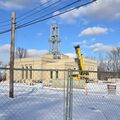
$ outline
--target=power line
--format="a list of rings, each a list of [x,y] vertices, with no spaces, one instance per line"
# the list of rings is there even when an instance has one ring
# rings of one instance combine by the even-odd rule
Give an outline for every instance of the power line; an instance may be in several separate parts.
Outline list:
[[[11,29],[6,29],[8,30],[1,31],[0,34],[2,34],[7,33],[11,31]]]
[[[0,29],[2,27],[6,27],[12,24],[10,24],[11,22],[11,20],[9,18],[8,20],[2,21],[0,21]]]
[[[31,17],[31,15],[37,14],[37,13],[46,9],[53,6],[54,5],[62,1],[63,0],[59,0],[55,2],[44,8],[40,10],[35,13],[30,14],[30,15],[25,18],[21,19],[23,20],[28,19],[26,18]],[[74,4],[80,1],[81,0],[78,0],[74,2],[69,5],[66,6],[62,8],[63,9],[64,8]],[[5,25],[1,25],[1,27],[5,27],[10,25],[11,24],[7,24]],[[35,7],[34,9],[26,13],[25,15],[30,13],[30,12],[35,10]],[[41,5],[45,5],[49,2],[47,2]],[[45,15],[43,16],[39,17],[41,18],[47,16]],[[23,16],[19,16],[19,18],[21,17]],[[34,19],[37,20],[39,18]],[[29,22],[35,21],[33,20]],[[58,10],[62,10],[60,9],[58,9]],[[49,15],[48,13],[47,15]],[[19,22],[18,20],[17,22]],[[54,1],[55,0],[53,0],[53,1]],[[37,8],[38,8],[38,7],[37,6]],[[54,10],[54,12],[55,12],[55,11]],[[53,12],[52,11],[52,13],[53,13]],[[21,20],[20,19],[20,21],[21,21]],[[6,30],[5,29],[5,31],[6,31]]]
[[[24,25],[38,20],[41,18],[43,18],[52,14],[58,11],[62,10],[71,6],[75,4],[80,2],[80,0],[78,0],[76,1],[66,5],[65,6],[51,12],[47,14],[42,16],[30,21],[23,24]]]
[[[17,19],[21,18],[33,12],[39,8],[48,4],[50,2],[55,0],[50,0],[46,2],[42,4],[41,4],[38,6],[34,8],[29,11],[25,12],[27,13],[22,14],[15,19]]]
[[[8,20],[0,21],[0,24],[5,23],[11,22],[11,19],[6,19]]]
[[[20,15],[20,16],[17,17],[16,19],[18,19],[24,17],[26,15],[34,11],[40,7],[45,5],[48,4],[49,2],[52,1],[52,0],[50,0],[42,4],[41,4],[38,6],[33,8],[33,9],[30,10],[31,10],[25,13]],[[7,19],[3,21],[0,21],[0,24],[4,24],[4,23],[7,23],[10,22],[11,23],[11,19]],[[8,26],[5,24],[5,26]],[[1,26],[4,26],[4,25],[1,25]],[[53,0],[54,1],[54,0]]]
[[[17,17],[16,19],[21,19],[22,17],[22,20],[20,20],[17,22],[27,19],[33,15],[37,14],[37,13],[46,9],[59,2],[63,0],[59,0],[55,2],[54,3],[50,1],[54,1],[55,0],[50,0],[42,4],[40,4],[40,5],[25,13]],[[0,29],[2,26],[2,29],[6,27],[10,27],[11,25],[12,24],[7,22],[11,22],[10,18],[9,20],[4,21],[0,22]],[[41,8],[43,6],[47,5],[48,4],[50,5],[38,11],[34,12],[36,10],[39,8]],[[5,33],[10,30],[5,30],[0,33],[4,33],[5,31]],[[49,4],[50,2],[53,3],[53,4]],[[35,13],[32,13],[33,12]],[[26,17],[26,15],[27,15],[27,16]],[[25,18],[24,19],[24,17],[25,17]]]
[[[12,24],[3,24],[5,25],[0,25],[0,29],[2,27],[7,27],[11,25]]]
[[[50,16],[47,17],[42,19],[37,19],[39,18],[36,19],[23,24],[16,27],[16,29],[18,29],[32,25],[46,20],[60,15],[71,11],[75,9],[77,9],[81,7],[85,6],[94,2],[98,0],[92,0],[92,1],[85,3],[81,5],[75,7],[71,9],[65,10],[67,11],[60,12],[57,14]],[[3,34],[11,31],[11,29],[10,29],[0,32],[0,34]],[[61,8],[58,9],[61,9],[64,8],[62,9],[66,8],[65,6]],[[57,10],[53,12],[52,13],[59,11]],[[72,6],[70,4],[66,6]],[[79,0],[78,0],[79,2],[81,1]],[[49,12],[49,14],[50,14],[50,13]]]
[[[59,0],[55,2],[54,3],[50,1],[54,1],[54,0],[50,0],[42,4],[41,4],[38,7],[36,7],[29,11],[17,17],[16,19],[21,19],[21,20],[18,21],[17,22],[20,22],[27,19],[33,16],[34,15],[58,3],[63,0]],[[0,28],[3,27],[5,28],[5,27],[9,27],[11,25],[11,23],[8,24],[8,22],[11,22],[11,20],[8,21],[6,20],[6,21],[0,22],[0,23],[3,23],[3,25],[0,25]],[[36,10],[41,7],[46,5],[49,4],[47,7],[44,8],[39,10],[39,11],[34,12]],[[49,3],[51,2],[52,4]],[[33,14],[32,12],[34,12]],[[5,22],[6,24],[4,24]],[[22,19],[21,19],[22,18]]]
[[[34,22],[26,24],[21,25],[15,28],[18,29],[32,25],[46,20],[60,15],[71,11],[80,7],[81,6],[77,6],[77,7],[70,9],[66,11],[62,12],[59,13],[48,17]]]
[[[51,4],[50,4],[44,8],[41,9],[33,13],[29,14],[22,19],[18,21],[17,20],[17,24],[19,22],[21,22],[27,19],[32,17],[37,14],[42,12],[43,10],[43,12],[47,9],[53,6],[58,4],[58,3],[62,1],[63,0],[59,0],[55,2]],[[53,0],[53,1],[54,1],[55,0]],[[46,4],[45,3],[45,5],[46,5]]]
[[[30,25],[38,23],[46,20],[60,15],[71,11],[75,9],[77,9],[83,6],[85,6],[96,1],[97,0],[93,0],[93,1],[88,2],[81,5],[75,7],[71,9],[65,10],[67,11],[60,12],[54,15],[50,16],[47,15],[49,15],[50,15],[56,12],[65,8],[74,4],[78,2],[79,2],[81,1],[77,1],[68,5],[58,9],[58,10],[52,12],[48,14],[43,16],[36,19],[23,24],[16,27],[18,29],[23,27],[30,26]],[[41,19],[39,18],[44,18],[43,19]],[[42,17],[45,17],[47,18],[45,18]],[[46,17],[46,16],[48,16],[48,17]]]

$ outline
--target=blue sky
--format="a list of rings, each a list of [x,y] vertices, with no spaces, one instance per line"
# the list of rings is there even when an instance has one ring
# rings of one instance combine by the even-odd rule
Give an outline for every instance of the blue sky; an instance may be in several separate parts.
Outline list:
[[[81,45],[82,52],[84,56],[93,57],[98,58],[100,54],[105,54],[105,53],[110,51],[114,48],[120,46],[120,0],[98,0],[98,1],[86,7],[83,7],[62,15],[46,21],[36,24],[26,28],[21,29],[16,31],[16,45],[15,43],[16,48],[18,47],[22,47],[28,49],[29,53],[33,56],[39,56],[47,53],[48,51],[48,40],[50,36],[50,25],[55,22],[58,23],[61,42],[61,52],[70,56],[74,56],[75,52],[73,47],[76,43]],[[33,0],[1,0],[0,3],[0,21],[2,21],[10,18],[11,14],[12,11],[15,10],[18,16],[31,8],[35,7],[37,3],[45,2],[48,0],[35,0],[33,3]],[[10,33],[0,35],[0,61],[9,61],[9,49],[10,39],[11,41]],[[1,27],[0,31],[2,31]]]

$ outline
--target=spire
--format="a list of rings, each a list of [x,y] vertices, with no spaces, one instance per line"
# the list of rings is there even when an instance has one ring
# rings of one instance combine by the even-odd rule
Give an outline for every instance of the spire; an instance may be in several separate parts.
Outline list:
[[[60,43],[59,34],[59,30],[57,24],[54,23],[53,25],[52,23],[50,36],[49,43],[49,53],[52,54],[53,54],[53,58],[56,59],[60,58]]]

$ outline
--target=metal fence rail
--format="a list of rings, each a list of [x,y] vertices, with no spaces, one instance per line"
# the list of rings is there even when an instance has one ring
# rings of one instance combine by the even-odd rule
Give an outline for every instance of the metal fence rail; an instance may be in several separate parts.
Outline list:
[[[112,72],[108,72],[100,71],[102,72],[93,71],[89,71],[89,79],[86,81],[85,79],[74,76],[78,74],[83,71],[72,70],[68,70],[34,69],[24,69],[14,68],[14,98],[9,98],[9,80],[10,72],[9,68],[0,68],[0,120],[57,120],[89,120],[94,119],[101,120],[119,120],[120,116],[119,114],[120,110],[120,104],[119,106],[120,96],[120,80],[119,73]]]

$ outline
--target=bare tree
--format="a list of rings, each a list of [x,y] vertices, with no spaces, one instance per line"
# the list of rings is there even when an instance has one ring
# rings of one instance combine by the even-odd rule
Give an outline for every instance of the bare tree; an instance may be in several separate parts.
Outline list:
[[[111,71],[114,72],[120,72],[120,47],[118,47],[112,50],[112,51],[108,53],[108,60],[112,67]]]
[[[16,58],[24,58],[28,57],[28,53],[26,49],[18,47],[16,50],[16,56],[15,54]]]
[[[118,78],[119,77],[120,79],[120,47],[118,47],[114,49],[107,53],[107,55],[105,59],[106,60],[100,60],[98,67],[98,72],[103,71],[104,73],[104,71],[108,72],[112,72],[111,75],[110,73],[108,77],[113,77],[113,78],[117,77]],[[100,73],[99,72],[98,76],[101,80],[101,78],[104,79],[105,79],[107,75],[106,76]]]
[[[99,55],[99,60],[97,70],[98,68],[98,79],[101,80],[106,80],[106,75],[104,73],[106,70],[105,64],[105,60],[104,60],[102,55]]]
[[[116,72],[117,73],[117,77],[120,77],[120,47],[118,47],[114,49],[109,53],[108,54],[108,58],[109,62],[111,65],[112,69],[111,70],[112,72]]]

